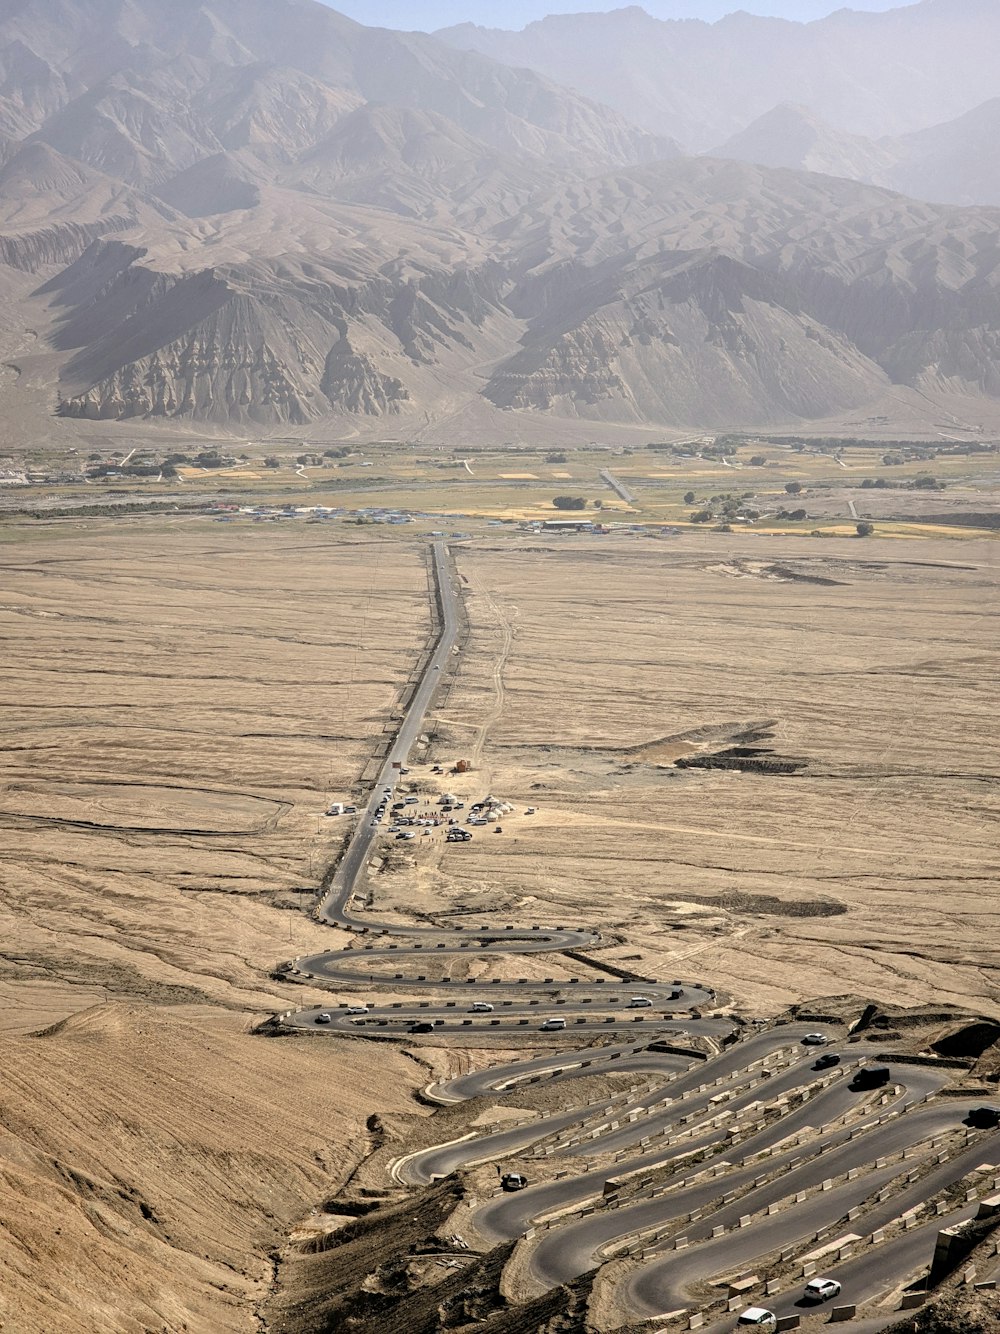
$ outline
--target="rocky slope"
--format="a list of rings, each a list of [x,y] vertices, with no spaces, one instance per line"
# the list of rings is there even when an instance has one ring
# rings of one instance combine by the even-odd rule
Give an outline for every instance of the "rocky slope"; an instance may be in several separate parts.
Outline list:
[[[0,1175],[0,1254],[5,1276],[0,1298],[0,1319],[12,1330],[44,1330],[59,1334],[82,1330],[171,1329],[197,1334],[255,1330],[254,1306],[267,1295],[272,1273],[269,1258],[314,1199],[341,1183],[353,1156],[364,1154],[368,1110],[406,1107],[407,1071],[402,1057],[386,1055],[381,1076],[359,1049],[343,1049],[318,1062],[311,1051],[247,1040],[238,1019],[212,1026],[139,1004],[119,1003],[84,1011],[36,1036],[0,1039],[5,1075],[0,1105],[3,1169]],[[337,1079],[338,1097],[330,1098],[330,1078]]]

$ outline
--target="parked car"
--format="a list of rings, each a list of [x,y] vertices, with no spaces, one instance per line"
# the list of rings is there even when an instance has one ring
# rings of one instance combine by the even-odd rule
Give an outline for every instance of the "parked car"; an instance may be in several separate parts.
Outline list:
[[[501,1176],[501,1186],[503,1190],[508,1192],[515,1191],[525,1188],[528,1184],[528,1178],[520,1173],[508,1173]]]
[[[820,1277],[811,1280],[806,1284],[803,1294],[805,1300],[814,1303],[820,1303],[835,1298],[841,1293],[842,1285],[832,1278]]]
[[[317,1015],[315,1019],[315,1023],[321,1025],[329,1025],[331,1022],[331,1014],[324,1012]]]
[[[818,1057],[813,1066],[813,1070],[821,1070],[836,1066],[840,1063],[841,1059],[839,1054],[832,1052],[827,1052]]]
[[[829,1039],[825,1034],[816,1032],[817,1033],[807,1033],[801,1040],[803,1045],[825,1045]]]

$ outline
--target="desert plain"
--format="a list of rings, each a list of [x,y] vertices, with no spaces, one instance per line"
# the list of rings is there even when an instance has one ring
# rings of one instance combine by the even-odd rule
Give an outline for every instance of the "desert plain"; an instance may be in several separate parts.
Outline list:
[[[370,528],[214,524],[202,516],[11,522],[2,547],[5,634],[2,951],[2,1316],[9,1330],[259,1330],[292,1234],[307,1229],[371,1151],[378,1119],[430,1115],[412,1096],[428,1075],[468,1069],[469,1055],[397,1044],[264,1038],[260,1024],[285,1008],[363,998],[296,984],[279,966],[291,958],[350,942],[312,917],[318,889],[344,842],[345,824],[322,815],[329,801],[363,794],[433,631],[425,536]],[[468,759],[470,771],[446,781],[469,801],[491,792],[512,807],[502,835],[451,848],[438,839],[387,851],[368,875],[366,902],[378,917],[401,922],[571,924],[602,931],[601,959],[639,975],[706,982],[733,1013],[764,1020],[805,999],[850,995],[891,1005],[945,1004],[1000,1017],[996,951],[996,541],[986,534],[955,539],[804,538],[736,532],[551,537],[486,530],[451,547],[465,617],[459,649],[429,712],[414,775],[430,801],[443,784],[426,766]],[[493,958],[446,965],[448,976],[586,977],[589,967],[564,957]]]

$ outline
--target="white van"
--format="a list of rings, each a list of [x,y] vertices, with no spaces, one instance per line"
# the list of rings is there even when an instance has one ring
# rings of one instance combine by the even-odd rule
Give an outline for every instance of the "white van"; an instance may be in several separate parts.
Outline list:
[[[566,1020],[561,1017],[550,1017],[544,1021],[540,1028],[544,1031],[560,1030],[566,1028]]]
[[[494,1011],[494,1005],[490,1003],[482,1001],[478,1001],[473,1003],[470,1008],[470,1012],[475,1013],[490,1013]]]
[[[752,1307],[742,1313],[737,1320],[737,1329],[751,1328],[758,1331],[762,1334],[776,1334],[777,1328],[777,1316],[772,1312],[764,1308]]]
[[[642,995],[633,995],[629,1002],[629,1008],[644,1008],[653,1006],[650,998]]]

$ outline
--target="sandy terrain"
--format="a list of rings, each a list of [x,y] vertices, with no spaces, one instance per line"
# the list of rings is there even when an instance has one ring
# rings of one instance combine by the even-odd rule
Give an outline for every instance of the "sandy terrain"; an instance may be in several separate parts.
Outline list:
[[[625,942],[608,953],[658,977],[698,977],[760,1014],[806,996],[852,992],[907,1005],[939,999],[1000,1013],[995,937],[996,723],[990,682],[996,651],[997,548],[989,540],[939,544],[839,541],[810,544],[715,534],[666,546],[642,540],[461,552],[460,569],[468,576],[473,633],[457,682],[439,710],[440,756],[469,753],[478,741],[475,721],[494,713],[478,775],[463,781],[471,793],[485,788],[539,813],[507,819],[503,838],[480,838],[423,875],[426,890],[460,911],[502,909],[510,917],[598,924]],[[736,745],[802,766],[789,774],[672,767],[675,758],[717,752]]]
[[[3,1070],[0,1189],[0,1325],[10,1334],[178,1331],[200,1334],[259,1329],[254,1313],[272,1283],[274,1258],[300,1216],[344,1180],[350,1167],[369,1147],[364,1123],[373,1105],[388,1110],[404,1108],[413,1076],[404,1058],[386,1051],[377,1071],[362,1048],[350,1044],[276,1043],[248,1037],[238,1016],[202,1014],[180,1020],[171,1009],[115,1004],[84,1012],[38,1038],[0,1039]]]
[[[51,534],[33,532],[3,546],[4,738],[0,983],[2,1090],[0,1094],[0,1325],[11,1334],[155,1330],[216,1332],[258,1329],[253,1310],[271,1283],[272,1259],[297,1221],[341,1182],[367,1148],[366,1120],[373,1109],[403,1108],[420,1071],[388,1049],[376,1065],[353,1043],[275,1043],[249,1034],[255,1022],[312,994],[268,976],[282,959],[336,940],[303,912],[344,823],[320,815],[332,796],[347,795],[365,767],[429,629],[426,572],[417,546],[255,529],[232,538],[206,525],[160,524],[140,530],[93,521]]]

